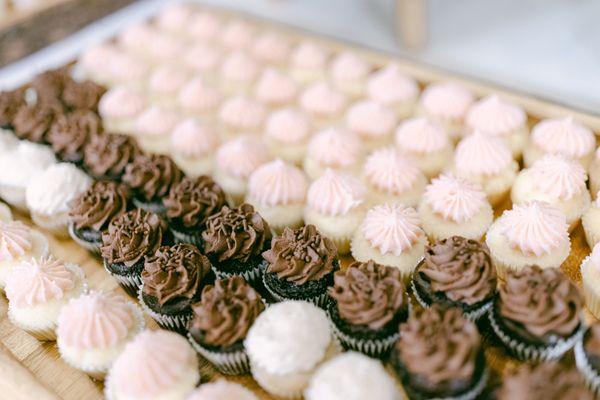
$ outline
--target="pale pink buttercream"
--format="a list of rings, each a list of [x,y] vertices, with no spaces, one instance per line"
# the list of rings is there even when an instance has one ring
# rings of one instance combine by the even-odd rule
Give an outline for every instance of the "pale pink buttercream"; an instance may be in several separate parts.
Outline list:
[[[203,78],[199,77],[196,77],[185,84],[179,92],[178,98],[179,104],[184,110],[194,112],[205,112],[215,109],[220,104],[222,96],[218,90],[205,82]]]
[[[420,100],[421,104],[427,114],[433,117],[438,117],[446,119],[451,119],[457,121],[462,121],[465,117],[474,100],[473,94],[468,90],[462,86],[451,82],[431,84],[423,91]]]
[[[31,260],[23,262],[13,270],[7,279],[5,291],[11,305],[22,307],[34,306],[40,304],[44,304],[54,299],[61,299],[65,297],[66,293],[75,287],[76,275],[66,267],[64,263],[51,257],[45,257],[38,260],[32,258]]]
[[[269,68],[264,70],[259,79],[256,86],[255,93],[258,100],[267,104],[278,105],[283,105],[292,102],[298,94],[298,84],[288,76],[272,68]]]
[[[449,147],[451,144],[447,134],[441,125],[425,118],[415,118],[404,121],[398,128],[395,134],[395,142],[398,149],[403,152],[416,155],[427,154],[437,152]]]
[[[92,46],[83,52],[79,57],[78,64],[82,67],[84,71],[93,72],[105,73],[107,60],[111,59],[120,52],[114,44],[106,43],[100,43]]]
[[[582,193],[586,188],[587,173],[581,164],[577,162],[560,155],[547,154],[535,162],[531,168],[531,173],[535,187],[553,197],[563,200],[568,200]]]
[[[276,110],[267,118],[265,132],[267,136],[275,140],[283,143],[292,144],[302,142],[308,137],[311,132],[311,124],[309,118],[301,112],[290,108]]]
[[[462,178],[450,175],[442,174],[428,185],[424,194],[424,199],[431,209],[445,219],[453,222],[460,223],[466,222],[473,218],[486,205],[486,194],[479,185],[468,181]]]
[[[145,50],[157,35],[156,30],[146,22],[140,22],[129,26],[123,29],[117,38],[118,44],[124,48],[137,52],[141,52]]]
[[[325,173],[311,184],[308,191],[307,199],[307,203],[310,208],[322,214],[333,216],[342,215],[346,214],[357,207],[363,204],[366,193],[366,189],[359,180],[350,175],[335,171],[331,169],[326,169]]]
[[[174,127],[179,121],[178,115],[174,112],[164,107],[154,105],[148,108],[138,116],[135,122],[135,127],[136,133],[149,136],[156,136],[170,134]]]
[[[369,210],[360,227],[362,233],[371,246],[383,254],[392,254],[399,257],[403,252],[410,250],[424,234],[421,228],[418,214],[414,208],[405,206],[399,203],[386,203],[374,207]]]
[[[121,83],[128,84],[132,82],[138,82],[145,79],[149,71],[149,66],[133,55],[122,53],[115,53],[112,57],[104,61],[102,65],[105,65],[105,69],[109,71],[110,76]]]
[[[236,96],[225,101],[222,105],[219,111],[219,117],[222,122],[232,127],[242,130],[240,131],[257,129],[262,125],[266,116],[266,110],[262,104],[247,97],[243,96]]]
[[[363,172],[365,177],[370,184],[376,188],[383,191],[399,195],[412,188],[415,183],[423,174],[418,167],[407,158],[401,156],[398,152],[391,148],[386,148],[373,151],[365,161]]]
[[[350,52],[343,52],[336,56],[332,61],[330,67],[330,73],[333,80],[339,82],[361,80],[366,78],[370,71],[370,66],[368,62],[354,53]]]
[[[155,22],[157,26],[168,31],[177,32],[181,32],[192,22],[191,19],[194,13],[194,9],[188,4],[177,3],[169,6],[158,13]]]
[[[182,39],[170,34],[159,32],[153,37],[151,42],[147,44],[147,49],[150,56],[156,59],[168,62],[180,59],[185,52],[187,47],[185,43]]]
[[[343,111],[347,101],[345,96],[341,93],[334,89],[331,85],[323,81],[321,82],[317,82],[306,88],[302,93],[300,97],[300,106],[306,111],[311,114],[319,116],[330,116]]]
[[[58,340],[64,345],[79,349],[105,349],[119,345],[127,338],[136,323],[133,308],[133,304],[129,302],[122,296],[106,293],[92,292],[71,300],[62,309],[58,319],[57,334]]]
[[[225,143],[218,148],[216,155],[216,162],[218,167],[235,177],[243,179],[247,179],[255,169],[269,160],[269,154],[267,149],[263,142],[258,138],[251,136],[242,136]]]
[[[280,63],[286,61],[289,55],[291,47],[289,41],[282,35],[272,32],[265,32],[256,39],[252,47],[252,52],[255,57],[268,63]]]
[[[222,76],[226,79],[239,82],[250,82],[257,78],[260,68],[260,64],[252,57],[240,50],[241,51],[235,51],[228,55],[224,61],[221,70]]]
[[[523,126],[525,126],[527,118],[523,109],[516,105],[505,101],[501,99],[496,95],[491,95],[473,104],[466,117],[467,126],[473,130],[477,130],[492,135],[503,135]]]
[[[186,400],[258,400],[255,394],[248,389],[241,385],[224,379],[220,379],[217,381],[203,384],[193,392],[190,395]]]
[[[563,155],[570,158],[578,158],[583,157],[594,151],[596,141],[595,136],[591,130],[575,121],[570,117],[560,119],[548,119],[540,122],[532,129],[532,139],[533,143],[545,152]]]
[[[126,86],[118,86],[108,90],[101,98],[98,106],[100,114],[104,117],[111,117],[122,118],[129,117],[133,118],[142,112],[146,106],[146,102],[141,92]]]
[[[401,72],[398,66],[394,64],[391,64],[386,67],[374,72],[370,77],[367,84],[367,89],[368,97],[383,104],[392,106],[401,103],[415,99],[419,90],[415,80],[407,76]]]
[[[381,137],[392,133],[396,123],[396,119],[394,113],[389,109],[379,103],[369,100],[363,100],[350,107],[346,115],[346,127],[350,130],[364,137]]]
[[[285,162],[279,159],[260,165],[250,176],[248,183],[248,197],[261,205],[270,206],[285,205],[303,203],[305,199],[308,186],[308,181],[303,171],[291,164]]]
[[[498,221],[502,233],[506,238],[511,247],[527,255],[531,255],[540,256],[548,253],[565,243],[569,242],[568,226],[565,215],[555,207],[545,202],[532,201],[514,205],[512,210],[506,210]]]
[[[188,49],[183,57],[184,64],[189,68],[200,73],[213,70],[220,64],[223,58],[223,55],[221,51],[215,47],[207,43],[197,43]]]
[[[4,222],[0,221],[0,262],[7,261],[12,261],[22,257],[33,248],[31,234],[31,230],[20,221],[16,221]]]
[[[178,66],[170,63],[157,66],[152,72],[148,81],[148,88],[157,94],[174,94],[180,90],[187,80],[188,76],[185,70]]]
[[[600,271],[600,243],[597,243],[594,247],[590,255],[590,261],[589,261],[593,267]]]
[[[455,153],[455,167],[460,174],[467,173],[471,174],[492,175],[498,174],[508,167],[513,161],[511,151],[501,139],[497,137],[476,131],[472,134],[461,140],[457,146]]]
[[[222,23],[219,17],[207,11],[197,12],[191,17],[189,26],[187,27],[189,35],[196,40],[205,40],[214,39],[221,29]]]
[[[221,43],[226,47],[234,49],[248,48],[251,44],[254,38],[255,30],[247,23],[240,20],[234,20],[224,26],[220,36]]]
[[[356,135],[344,129],[331,127],[319,132],[312,137],[308,145],[308,156],[316,161],[323,166],[334,168],[341,168],[354,165],[359,159],[361,154],[361,144]]]
[[[305,41],[297,45],[293,51],[291,57],[291,61],[294,67],[316,69],[325,67],[328,57],[328,52],[322,47],[313,42]]]
[[[171,138],[171,142],[176,153],[188,158],[201,157],[211,154],[216,149],[219,143],[218,136],[211,126],[198,119],[190,118],[179,123],[174,129]]]

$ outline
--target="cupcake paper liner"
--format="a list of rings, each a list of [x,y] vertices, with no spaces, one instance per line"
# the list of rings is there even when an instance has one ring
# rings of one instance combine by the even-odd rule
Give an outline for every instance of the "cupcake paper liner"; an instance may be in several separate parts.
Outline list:
[[[600,376],[599,372],[594,369],[589,360],[585,352],[583,344],[583,340],[579,340],[576,344],[574,348],[575,359],[577,368],[583,376],[588,387],[594,393],[595,397],[600,397]]]
[[[596,231],[593,226],[584,215],[581,219],[581,221],[586,239],[587,242],[590,248],[593,248],[596,243],[600,242],[600,238],[596,233]]]
[[[74,241],[79,245],[84,248],[88,251],[94,254],[98,255],[100,254],[100,250],[99,246],[93,243],[87,242],[80,238],[75,234],[74,226],[73,222],[68,225],[68,232],[73,241]]]
[[[112,273],[109,269],[106,260],[104,260],[103,263],[105,269],[119,284],[126,292],[126,293],[132,297],[137,297],[139,289],[142,284],[141,277],[136,275],[121,275]]]
[[[214,272],[218,279],[226,279],[231,278],[235,276],[241,276],[250,284],[258,282],[261,280],[262,270],[260,264],[253,269],[241,272],[228,272],[222,271],[217,268],[212,266],[213,273]]]
[[[218,369],[222,373],[228,375],[242,375],[250,372],[250,366],[249,359],[245,350],[245,349],[229,353],[223,352],[223,353],[210,350],[200,344],[194,339],[189,332],[187,335],[189,341],[194,349]]]
[[[600,297],[598,296],[593,284],[586,282],[586,280],[582,278],[582,291],[584,298],[585,304],[589,311],[597,318],[600,316]],[[591,254],[583,260],[580,266],[580,271],[582,271],[584,266],[586,266],[590,262]]]
[[[170,230],[174,238],[176,243],[189,243],[194,245],[200,248],[203,242],[201,235],[202,231],[198,231],[193,233],[187,233],[174,229],[170,226]]]
[[[165,209],[162,203],[157,204],[148,202],[144,202],[134,197],[132,201],[135,207],[143,209],[149,212],[151,212],[163,217],[165,213]]]
[[[361,339],[352,337],[341,331],[330,317],[329,319],[333,334],[337,340],[344,348],[354,350],[360,352],[369,356],[377,358],[387,353],[394,345],[401,335],[400,331],[386,338],[378,340]]]
[[[457,396],[453,396],[432,398],[428,400],[473,400],[477,398],[483,391],[486,387],[489,376],[489,372],[486,366],[478,381],[475,384],[470,390],[464,393]]]
[[[309,297],[300,299],[300,298],[285,297],[277,293],[269,287],[266,279],[264,273],[262,276],[262,281],[264,286],[272,297],[278,302],[281,302],[287,300],[301,300],[309,302],[323,309],[326,309],[328,302],[329,297],[327,291],[317,296]]]
[[[138,299],[143,311],[153,319],[160,327],[164,329],[181,333],[186,333],[188,324],[194,313],[190,310],[184,314],[174,315],[170,315],[159,313],[150,309],[148,305],[144,301],[142,294],[143,290],[143,283],[140,287],[138,294]]]

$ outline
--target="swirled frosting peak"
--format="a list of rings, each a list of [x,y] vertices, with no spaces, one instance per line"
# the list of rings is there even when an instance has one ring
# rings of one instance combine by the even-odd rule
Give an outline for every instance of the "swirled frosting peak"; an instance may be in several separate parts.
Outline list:
[[[450,146],[450,141],[447,134],[444,130],[442,126],[425,118],[415,118],[403,122],[396,131],[395,141],[398,148],[402,151],[415,154],[426,154],[439,151]]]
[[[328,58],[328,53],[326,49],[313,42],[307,41],[303,41],[296,46],[291,55],[291,62],[294,67],[301,68],[309,68],[311,69],[324,68]]]
[[[408,158],[401,156],[394,148],[384,148],[373,151],[366,160],[363,169],[364,176],[371,185],[380,190],[391,193],[397,194],[401,194],[412,188],[414,184],[422,175],[420,169]]]
[[[280,159],[275,160],[264,164],[256,169],[251,175],[248,182],[248,198],[262,205],[271,206],[303,203],[306,196],[308,185],[308,181],[303,171],[297,167]]]
[[[494,94],[478,101],[472,106],[467,115],[466,120],[467,125],[472,129],[481,131],[491,135],[502,135],[522,126],[526,123],[526,115],[523,109],[516,105],[504,101]]]
[[[595,135],[586,127],[574,121],[572,117],[568,117],[561,119],[549,119],[539,122],[533,129],[531,135],[531,139],[535,145],[549,153],[559,153],[570,158],[579,158],[594,151],[596,142]]]
[[[348,129],[366,138],[372,137],[375,138],[384,136],[391,134],[396,124],[396,118],[392,110],[372,100],[363,100],[350,107],[346,115],[346,125]]]
[[[135,121],[135,128],[136,132],[143,136],[160,136],[169,134],[179,121],[178,115],[173,111],[162,106],[155,105],[149,107],[138,115]]]
[[[248,97],[240,95],[232,98],[224,102],[219,111],[219,117],[222,122],[238,129],[241,131],[255,129],[261,126],[266,116],[266,109],[262,104]]]
[[[531,168],[533,183],[537,188],[553,197],[563,200],[568,200],[582,193],[586,188],[587,175],[585,170],[582,165],[559,154],[547,154],[535,162]]]
[[[267,68],[261,75],[257,83],[255,91],[258,100],[268,104],[284,104],[293,101],[298,92],[298,84],[289,76],[273,68]]]
[[[194,112],[203,112],[211,110],[217,107],[221,100],[221,95],[218,90],[209,84],[201,77],[196,77],[183,86],[180,90],[178,96],[178,102],[186,110]]]
[[[217,166],[225,171],[229,174],[237,178],[247,179],[256,168],[270,159],[269,153],[264,143],[258,138],[249,135],[245,135],[229,141],[221,145],[218,149],[216,155],[216,162]]]
[[[351,166],[357,162],[361,155],[361,143],[357,136],[353,133],[344,129],[332,127],[319,132],[312,137],[308,145],[308,152],[309,156],[324,166],[334,168],[342,168]]]
[[[391,64],[371,74],[367,84],[367,91],[369,98],[385,105],[392,105],[413,99],[417,96],[419,90],[415,80],[402,73],[397,64]]]
[[[221,188],[209,176],[201,176],[195,179],[184,177],[181,182],[171,187],[168,197],[163,199],[163,203],[166,208],[166,212],[168,219],[177,225],[189,228],[200,227],[204,225],[208,217],[220,211],[223,206],[226,205],[225,194]]]
[[[11,261],[22,257],[31,250],[33,246],[30,229],[21,222],[17,221],[6,222],[0,221],[0,262],[5,261]]]
[[[106,117],[121,118],[128,117],[132,118],[136,116],[144,110],[146,103],[142,94],[134,89],[124,86],[117,86],[110,89],[101,97],[99,104],[99,111],[101,116]]]
[[[84,149],[92,136],[102,134],[102,124],[100,119],[96,113],[88,110],[80,110],[67,114],[59,115],[48,132],[47,139],[56,155],[61,159],[72,162],[79,162],[83,159]]]
[[[308,117],[302,112],[289,108],[285,108],[273,112],[266,121],[266,125],[265,132],[266,136],[280,142],[287,144],[292,144],[299,143],[306,139],[311,132],[311,123]]]
[[[445,219],[458,223],[462,223],[468,221],[483,209],[487,201],[485,194],[479,185],[470,182],[462,178],[451,175],[443,174],[433,180],[427,187],[424,194],[424,199],[434,212],[440,215]]]
[[[446,83],[431,84],[423,91],[420,102],[428,115],[462,121],[474,100],[473,94],[464,87],[452,82],[444,82]]]
[[[322,214],[331,215],[343,215],[363,204],[366,192],[365,188],[359,180],[349,175],[327,169],[323,175],[312,183],[309,188],[307,198],[307,203],[310,208],[317,211]]]
[[[456,170],[460,173],[488,175],[495,175],[502,171],[513,162],[511,151],[500,138],[477,131],[471,134],[460,141],[456,148],[455,155],[455,164]]]
[[[245,52],[240,50],[236,50],[231,53],[224,59],[221,70],[222,76],[227,79],[230,80],[243,83],[253,81],[258,75],[260,68],[260,63]]]
[[[171,138],[171,142],[174,151],[183,156],[191,158],[198,157],[202,157],[211,154],[217,147],[219,142],[217,133],[208,125],[197,119],[191,118],[183,121],[174,128]]]
[[[84,164],[88,172],[96,178],[120,179],[124,173],[126,166],[136,158],[141,153],[135,141],[130,137],[125,135],[111,134],[93,135],[85,147],[84,152]]]
[[[127,184],[138,195],[147,201],[159,199],[167,195],[171,187],[181,181],[183,174],[174,162],[169,157],[162,155],[155,155],[141,155],[135,158],[133,162],[127,165],[123,178],[123,182]]]
[[[339,54],[331,61],[330,72],[334,81],[342,82],[347,81],[363,79],[370,73],[370,66],[368,62],[356,54],[348,51]]]
[[[317,82],[306,88],[302,93],[299,100],[301,107],[306,111],[311,114],[322,116],[329,116],[341,112],[346,105],[347,100],[345,96],[336,90],[328,83],[324,81],[322,82]]]
[[[96,181],[91,187],[69,203],[70,207],[69,215],[71,220],[77,229],[87,228],[91,228],[97,231],[105,229],[113,218],[125,212],[128,204],[128,192],[125,185],[109,181]]]
[[[289,40],[283,35],[276,32],[266,31],[256,38],[252,47],[252,51],[253,55],[264,62],[273,63],[280,63],[286,61],[289,55],[291,44]]]

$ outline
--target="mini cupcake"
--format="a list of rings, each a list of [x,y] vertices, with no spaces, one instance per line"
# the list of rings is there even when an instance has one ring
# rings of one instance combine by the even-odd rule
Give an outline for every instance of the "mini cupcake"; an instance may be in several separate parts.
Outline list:
[[[58,116],[49,131],[47,139],[55,154],[60,160],[77,164],[81,164],[84,157],[84,149],[92,137],[103,133],[102,122],[96,113],[88,110],[84,111],[82,110]]]
[[[266,109],[262,104],[251,99],[245,96],[236,96],[225,101],[219,109],[219,125],[221,129],[221,135],[223,139],[229,139],[246,133],[256,134],[261,133],[266,115]]]
[[[166,156],[160,155],[141,155],[133,160],[133,162],[127,165],[122,181],[132,189],[134,195],[133,200],[134,205],[136,206],[161,215],[164,214],[165,210],[162,200],[169,192],[170,188],[180,182],[183,177],[183,173],[171,159]]]
[[[261,64],[255,59],[243,51],[238,50],[229,54],[223,61],[220,69],[219,84],[220,89],[225,95],[242,94],[249,94],[258,76],[261,69]]]
[[[301,41],[293,50],[290,57],[290,75],[301,84],[309,84],[324,79],[326,76],[325,70],[329,56],[327,49],[316,43],[308,41]]]
[[[150,71],[150,64],[136,55],[122,52],[112,53],[109,59],[103,60],[103,64],[107,70],[108,80],[105,85],[109,87],[127,85],[141,90],[144,86]],[[162,47],[163,50],[166,49],[166,44],[157,44],[164,41],[161,36],[153,38],[153,42]],[[165,61],[170,59],[166,57]]]
[[[26,105],[25,95],[26,91],[21,88],[13,90],[6,90],[0,91],[0,128],[9,130],[13,128],[13,121],[17,112],[18,112],[21,107]]]
[[[400,393],[395,381],[386,371],[383,365],[378,361],[354,352],[348,352],[337,356],[326,362],[315,372],[303,396],[308,400],[358,400],[362,399],[395,400],[400,399]]]
[[[105,130],[113,133],[132,134],[135,132],[135,119],[142,113],[146,107],[146,100],[141,92],[133,88],[126,86],[117,86],[108,90],[102,97],[99,104],[99,111]]]
[[[78,58],[73,70],[77,75],[83,79],[88,79],[94,82],[102,84],[106,84],[110,83],[110,75],[108,70],[106,67],[106,61],[114,57],[115,54],[122,50],[115,43],[103,42],[105,43],[93,44],[82,51]],[[121,40],[121,34],[117,40]]]
[[[72,79],[68,79],[65,83],[62,94],[61,99],[66,107],[72,112],[80,110],[89,110],[97,113],[100,99],[106,92],[106,88],[88,80],[82,81],[76,81]]]
[[[228,375],[240,375],[250,372],[249,360],[244,346],[248,331],[265,307],[263,299],[242,277],[237,276],[216,281],[213,285],[207,285],[202,292],[201,300],[193,306],[193,316],[189,324],[188,338],[197,352],[209,361],[221,372]]]
[[[163,198],[163,203],[165,207],[169,228],[174,237],[176,243],[190,243],[202,248],[202,233],[207,219],[221,210],[222,207],[226,205],[226,196],[222,189],[209,176],[200,176],[196,178],[185,177],[178,183],[172,186],[167,197]]]
[[[381,265],[371,260],[365,262],[354,262],[344,271],[335,272],[333,287],[329,289],[329,294],[332,300],[329,304],[327,309],[334,333],[344,348],[359,351],[373,357],[384,357],[388,355],[389,351],[400,336],[398,326],[408,318],[410,306],[400,271],[395,268]]]
[[[146,152],[160,154],[168,154],[170,147],[170,140],[171,134],[176,125],[180,122],[179,116],[173,111],[161,106],[150,106],[137,117],[135,123],[135,133],[139,146]]]
[[[153,22],[157,28],[173,34],[181,35],[185,34],[187,27],[192,21],[192,17],[196,11],[191,4],[180,3],[178,4],[172,4],[161,10]]]
[[[216,88],[218,81],[218,72],[224,57],[223,50],[209,43],[192,43],[183,56],[182,63],[186,67],[207,83],[215,86]]]
[[[264,139],[267,146],[271,154],[284,160],[301,166],[307,150],[307,144],[313,128],[309,119],[303,112],[290,108],[285,108],[272,112],[266,121]]]
[[[519,167],[512,157],[510,150],[500,138],[478,132],[476,132],[467,136],[458,143],[454,156],[454,161],[450,170],[456,175],[481,185],[488,198],[489,202],[494,206],[501,202],[508,194],[516,177]]]
[[[123,288],[131,296],[137,296],[138,290],[141,285],[141,274],[144,264],[144,257],[153,255],[161,245],[163,237],[163,225],[158,215],[146,212],[142,209],[136,209],[120,215],[110,222],[107,229],[102,232],[102,245],[100,249],[105,269]]]
[[[596,150],[595,155],[592,161],[588,170],[590,187],[590,192],[595,200],[597,198],[597,194],[600,189],[600,148]]]
[[[278,33],[270,31],[266,31],[258,36],[254,41],[254,42],[251,46],[253,55],[262,62],[278,67],[284,67],[287,62],[291,49],[291,43],[286,37]]]
[[[468,319],[475,321],[484,315],[491,307],[496,291],[497,280],[496,273],[489,251],[486,245],[474,240],[458,236],[453,236],[433,243],[435,244],[426,247],[424,259],[417,267],[412,277],[412,292],[422,307],[429,307],[433,304],[460,308]]]
[[[370,64],[365,60],[356,54],[351,52],[346,51],[339,54],[330,62],[329,71],[330,78],[336,88],[351,98],[356,98],[361,97],[365,93],[366,81],[371,70]]]
[[[472,183],[464,179],[450,175],[442,174],[428,185],[418,207],[419,216],[424,230],[432,242],[454,236],[461,236],[468,239],[481,240],[486,233],[494,218],[492,207],[487,200],[486,195],[478,184]]]
[[[590,248],[593,248],[600,240],[600,196],[597,196],[597,199],[591,203],[589,208],[583,215],[581,220],[585,235],[586,240]]]
[[[543,155],[548,153],[555,154],[561,154],[568,158],[578,161],[587,169],[593,159],[596,145],[596,140],[595,136],[591,130],[575,121],[570,117],[562,119],[551,119],[543,120],[534,126],[531,133],[531,139],[524,153],[524,160],[525,166],[529,167],[538,159]]]
[[[29,333],[40,340],[56,340],[56,335],[55,331],[59,314],[62,308],[71,298],[78,297],[83,291],[85,284],[84,274],[80,267],[74,264],[64,263],[51,257],[43,257],[39,259],[33,258],[29,261],[24,261],[10,273],[6,281],[5,291],[8,301],[8,317],[13,324]]]
[[[546,154],[535,162],[532,166],[521,171],[514,182],[511,193],[511,199],[513,204],[536,200],[548,202],[562,211],[566,218],[571,230],[577,225],[581,217],[590,206],[591,198],[590,194],[586,187],[587,174],[581,164],[558,154]]]
[[[88,174],[96,179],[105,180],[120,181],[125,172],[126,166],[134,161],[141,153],[141,151],[134,140],[128,136],[117,134],[103,134],[92,136],[84,149],[83,166]]]
[[[219,379],[219,380],[203,384],[191,393],[187,400],[258,400],[258,397],[251,391],[242,385],[237,383],[231,382],[224,379]]]
[[[64,110],[62,105],[55,97],[45,103],[30,104],[20,107],[12,122],[14,134],[20,139],[36,143],[46,143],[48,133],[52,125],[58,116],[63,114]]]
[[[470,132],[477,131],[501,138],[511,151],[512,155],[516,159],[520,158],[526,146],[528,139],[527,117],[523,109],[519,106],[500,99],[497,95],[493,94],[476,102],[470,108],[466,117],[466,124],[467,128]]]
[[[311,302],[322,308],[326,308],[328,299],[327,292],[328,288],[333,285],[333,272],[339,269],[339,262],[335,245],[330,239],[320,234],[314,225],[308,225],[297,229],[285,228],[282,234],[272,240],[270,250],[263,253],[263,257],[268,263],[263,279],[265,287],[276,301],[291,300],[302,300]]]
[[[600,282],[600,245],[594,245],[591,253],[581,263],[580,269],[582,280],[582,290],[586,305],[590,312],[597,318],[600,316],[600,285],[597,284]]]
[[[588,399],[597,398],[600,391],[600,366],[598,362],[600,356],[599,352],[600,344],[600,324],[597,322],[590,326],[584,334],[582,338],[575,346],[575,358],[577,367],[579,371],[583,376],[588,386],[596,397],[590,394],[586,397],[581,397],[585,392],[581,389],[581,396],[571,397],[572,398],[583,398]],[[583,389],[580,381],[578,388]],[[579,394],[579,392],[573,392],[572,395]]]
[[[402,154],[412,157],[414,161],[428,178],[434,177],[451,164],[453,155],[453,147],[448,135],[441,126],[424,118],[415,118],[403,122],[396,131],[395,136],[395,144],[398,151]]]
[[[333,126],[340,120],[347,105],[347,99],[345,95],[338,91],[325,81],[320,81],[312,84],[305,89],[301,94],[299,100],[299,104],[302,110],[311,118],[315,128],[322,129]]]
[[[186,42],[184,38],[165,32],[155,31],[155,33],[150,36],[146,42],[142,44],[144,54],[149,65],[154,65],[174,60],[181,59],[186,49]]]
[[[281,232],[286,227],[294,228],[302,225],[304,208],[308,186],[308,181],[304,172],[294,165],[285,162],[279,159],[260,165],[250,176],[248,182],[248,192],[246,196],[246,202],[253,205],[256,209],[276,232]]]
[[[210,278],[210,262],[194,245],[181,243],[173,246],[163,246],[158,248],[154,254],[146,255],[141,276],[142,283],[139,293],[139,300],[145,313],[154,319],[162,328],[182,333],[186,332],[188,323],[192,317],[192,304],[199,301],[203,287]]]
[[[514,205],[512,210],[505,211],[490,227],[486,236],[486,241],[499,276],[503,278],[508,270],[519,270],[529,265],[535,264],[542,268],[558,268],[567,258],[570,252],[570,240],[565,216],[561,211],[547,203],[535,201]]]
[[[197,355],[186,340],[178,334],[162,330],[144,330],[125,346],[124,350],[115,361],[108,373],[104,388],[104,395],[109,400],[150,399],[162,399],[185,400],[190,393],[195,389],[200,380],[199,368]]]
[[[362,173],[363,179],[367,187],[367,203],[371,206],[390,202],[398,202],[413,207],[417,206],[419,202],[427,184],[427,180],[421,171],[415,164],[412,159],[402,156],[392,148],[384,148],[373,151],[367,158],[364,164]]]
[[[70,300],[60,311],[56,333],[58,349],[62,358],[71,366],[84,372],[96,379],[103,379],[112,364],[122,351],[127,343],[144,328],[144,321],[142,313],[135,304],[127,300],[122,296],[99,292],[92,292]]]
[[[194,177],[210,174],[213,169],[213,160],[214,154],[219,144],[219,139],[217,134],[211,125],[206,123],[199,119],[193,118],[183,120],[174,129],[171,136],[171,153],[174,161],[187,176]]]
[[[185,84],[189,77],[187,70],[176,64],[173,64],[173,60],[155,67],[149,76],[147,84],[148,97],[153,104],[157,104],[172,108],[177,102],[177,97],[180,90]]]
[[[182,109],[183,113],[189,117],[200,117],[211,123],[216,114],[219,106],[222,100],[222,95],[217,89],[207,82],[203,76],[194,78],[185,84],[180,90],[178,96],[178,106]]]
[[[327,169],[324,174],[310,185],[307,196],[307,205],[304,212],[304,220],[306,224],[313,224],[321,232],[335,243],[339,254],[348,254],[350,250],[350,239],[361,222],[366,212],[365,199],[366,189],[359,180],[349,175]]]
[[[233,19],[225,25],[220,33],[219,40],[222,46],[229,49],[244,49],[250,47],[254,39],[256,33],[256,29],[248,23],[240,19]]]
[[[581,315],[583,299],[574,283],[558,269],[554,268],[543,269],[534,265],[517,270],[511,270],[507,272],[505,284],[500,286],[498,295],[489,314],[492,328],[498,338],[509,351],[521,360],[536,362],[560,359],[564,353],[570,350],[581,337],[583,326]]]
[[[398,119],[403,119],[412,115],[419,95],[419,89],[415,80],[401,72],[399,66],[395,64],[391,64],[372,73],[367,82],[367,86],[366,90],[368,98],[377,102],[387,107],[395,112]]]
[[[443,126],[451,138],[456,141],[465,134],[465,128],[464,123],[468,111],[474,101],[474,96],[469,90],[458,84],[451,82],[429,84],[426,89],[423,91],[419,100],[419,113]]]
[[[220,17],[209,11],[203,10],[198,10],[190,18],[190,23],[187,27],[187,34],[195,41],[203,42],[206,41],[213,41],[220,32],[222,27],[222,21]]]
[[[401,335],[392,352],[391,362],[402,383],[404,390],[409,398],[418,400],[434,398],[470,400],[476,399],[486,386],[488,376],[482,340],[475,324],[464,317],[459,308],[447,308],[436,305],[426,309],[417,309],[400,328]]]
[[[361,146],[361,142],[355,134],[342,128],[331,127],[321,131],[316,134],[310,139],[305,157],[303,163],[303,167],[309,178],[314,180],[323,175],[326,169],[332,169],[353,175],[359,174],[361,164],[363,157],[363,150]]]
[[[393,132],[396,125],[396,117],[392,111],[376,102],[369,100],[364,100],[356,103],[348,109],[346,114],[345,125],[347,129],[353,132],[360,137],[367,151],[389,144],[393,141]]]
[[[240,275],[252,285],[260,280],[266,263],[262,258],[262,253],[270,247],[272,234],[268,224],[254,209],[251,205],[245,203],[236,208],[223,207],[220,212],[209,217],[206,222],[206,227],[202,234],[204,245],[204,253],[210,259],[214,271],[219,279],[227,278]]]
[[[227,193],[228,201],[232,204],[240,204],[246,195],[248,179],[252,172],[261,165],[267,162],[270,158],[268,150],[262,140],[255,136],[251,135],[244,135],[224,143],[218,148],[215,159],[215,167],[213,173],[213,178],[223,189]]]
[[[267,68],[262,73],[256,85],[254,92],[256,99],[272,108],[276,108],[288,105],[289,104],[294,103],[299,90],[299,85],[290,77],[279,71],[272,68]]]
[[[252,375],[262,388],[273,395],[291,399],[300,398],[316,369],[324,362],[335,355],[339,351],[336,343],[332,336],[325,312],[312,304],[300,301],[285,301],[270,306],[258,317],[248,332],[244,343],[250,360]]]
[[[146,21],[140,21],[142,22],[137,22],[125,27],[118,35],[116,39],[116,43],[120,48],[120,49],[131,53],[141,57],[149,57],[148,48],[150,45],[156,38],[159,34],[159,32],[156,28]],[[96,57],[97,61],[101,61],[102,57]]]

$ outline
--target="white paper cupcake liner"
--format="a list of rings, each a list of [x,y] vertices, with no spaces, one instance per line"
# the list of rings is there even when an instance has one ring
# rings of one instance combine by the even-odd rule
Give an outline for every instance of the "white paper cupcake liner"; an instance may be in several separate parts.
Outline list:
[[[112,273],[109,269],[106,260],[103,260],[103,264],[104,268],[124,289],[131,297],[136,297],[140,287],[142,286],[141,276],[133,275],[126,276]]]
[[[91,243],[87,242],[80,238],[75,234],[75,228],[73,223],[68,224],[68,232],[73,241],[74,241],[79,245],[88,251],[94,254],[98,255],[100,254],[100,250],[99,246],[93,243]]]
[[[162,328],[168,330],[182,333],[186,333],[188,324],[193,315],[191,310],[185,314],[173,315],[162,314],[154,311],[145,303],[142,295],[143,289],[143,284],[139,287],[138,300],[144,312],[152,318]]]
[[[241,272],[226,272],[219,270],[212,265],[212,269],[218,279],[226,279],[231,278],[237,276],[241,276],[249,283],[255,283],[261,281],[262,270],[259,264],[256,267],[250,270],[245,271]]]
[[[585,352],[583,344],[583,340],[579,340],[576,344],[574,348],[575,359],[577,368],[583,376],[588,387],[594,394],[596,398],[600,397],[600,376],[599,372],[594,369],[591,364]]]
[[[172,233],[176,243],[189,243],[194,245],[200,248],[203,242],[201,236],[201,232],[196,232],[192,234],[186,233],[170,228],[171,233]]]
[[[322,294],[314,297],[306,298],[299,298],[285,297],[275,292],[268,284],[265,278],[267,276],[263,273],[262,280],[263,284],[269,293],[277,302],[281,302],[287,300],[301,300],[309,302],[323,309],[326,309],[328,302],[329,297],[326,291]]]
[[[243,349],[233,352],[223,352],[223,353],[210,350],[200,344],[194,339],[189,332],[187,335],[189,341],[194,349],[218,369],[222,373],[228,375],[242,375],[250,372],[250,366],[249,359],[245,350]]]
[[[334,335],[338,342],[345,348],[357,351],[372,357],[379,357],[390,351],[401,335],[400,331],[392,335],[382,339],[376,340],[354,338],[341,331],[337,326],[330,316],[329,321]]]

